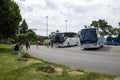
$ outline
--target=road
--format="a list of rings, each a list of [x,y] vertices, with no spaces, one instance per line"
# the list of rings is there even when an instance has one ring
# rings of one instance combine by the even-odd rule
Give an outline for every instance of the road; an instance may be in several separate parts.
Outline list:
[[[84,50],[80,49],[80,47],[61,48],[47,48],[43,46],[39,46],[39,49],[36,49],[36,46],[31,46],[31,47],[27,52],[31,55],[33,56],[47,61],[56,63],[65,65],[75,69],[79,69],[89,72],[98,72],[108,74],[116,75],[120,75],[120,46],[111,47],[107,46],[104,47],[100,49]]]

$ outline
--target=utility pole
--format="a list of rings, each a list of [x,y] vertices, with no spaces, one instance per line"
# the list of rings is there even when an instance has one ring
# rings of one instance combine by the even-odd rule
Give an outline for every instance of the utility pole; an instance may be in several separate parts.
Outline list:
[[[67,31],[67,22],[69,21],[65,20],[66,28],[66,33]]]
[[[48,36],[48,16],[46,16],[46,36]]]

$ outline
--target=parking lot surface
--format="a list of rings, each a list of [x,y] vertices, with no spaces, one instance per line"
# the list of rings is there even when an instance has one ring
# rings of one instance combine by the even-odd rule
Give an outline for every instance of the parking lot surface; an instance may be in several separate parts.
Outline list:
[[[82,49],[81,48],[77,46],[78,47],[73,47],[57,48],[48,48],[44,46],[39,46],[38,50],[37,48],[36,50],[36,46],[32,46],[31,49],[28,50],[29,54],[35,57],[40,58],[47,61],[56,63],[61,64],[77,69],[79,69],[90,72],[98,72],[103,73],[116,75],[120,75],[120,46],[104,46],[103,48],[99,49],[90,49],[86,50]]]

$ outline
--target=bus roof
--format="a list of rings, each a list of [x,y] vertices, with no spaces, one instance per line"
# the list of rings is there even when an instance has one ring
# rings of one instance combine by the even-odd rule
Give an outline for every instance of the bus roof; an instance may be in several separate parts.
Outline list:
[[[66,34],[78,34],[75,32],[61,32],[59,33]]]
[[[86,28],[84,29],[80,29],[83,30],[97,30],[97,28]]]

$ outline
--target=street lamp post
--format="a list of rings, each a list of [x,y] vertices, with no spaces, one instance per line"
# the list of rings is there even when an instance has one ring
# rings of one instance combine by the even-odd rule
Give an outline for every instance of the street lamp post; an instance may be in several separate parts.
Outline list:
[[[67,31],[67,22],[69,21],[65,20],[66,26],[66,33]]]
[[[48,36],[48,16],[46,16],[46,36]]]

